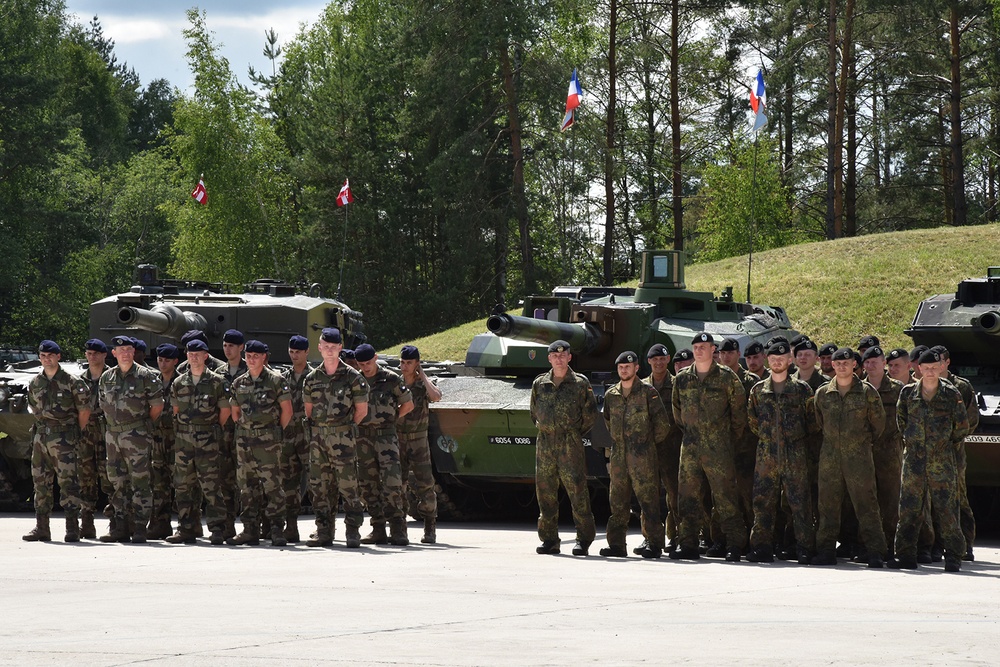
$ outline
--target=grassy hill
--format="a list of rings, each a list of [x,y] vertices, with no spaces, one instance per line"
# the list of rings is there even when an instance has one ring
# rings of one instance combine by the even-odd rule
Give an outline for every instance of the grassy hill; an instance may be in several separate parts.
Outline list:
[[[753,302],[784,306],[795,327],[820,343],[833,342],[854,346],[864,334],[878,335],[886,348],[911,346],[911,340],[902,332],[910,323],[918,303],[930,294],[953,293],[962,278],[984,276],[989,265],[1000,265],[1000,223],[982,226],[897,232],[797,245],[754,254],[751,293]],[[726,286],[734,286],[734,299],[746,299],[747,257],[743,256],[686,267],[687,288],[719,294]],[[464,360],[466,347],[474,335],[485,331],[486,313],[480,319],[409,343],[417,345],[426,359]]]

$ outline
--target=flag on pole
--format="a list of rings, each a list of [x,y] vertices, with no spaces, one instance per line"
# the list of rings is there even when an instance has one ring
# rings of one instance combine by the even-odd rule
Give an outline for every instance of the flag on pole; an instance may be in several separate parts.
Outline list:
[[[200,178],[198,183],[192,192],[191,195],[197,202],[203,205],[207,205],[207,190],[206,190],[202,175]]]
[[[754,114],[753,125],[753,130],[758,131],[766,125],[767,119],[765,114],[766,104],[766,91],[763,77],[762,70],[758,70],[756,77],[751,86],[750,93],[750,102],[751,108]]]
[[[354,200],[349,185],[349,179],[345,179],[345,182],[340,191],[336,199],[337,206],[341,207],[353,202]]]
[[[576,67],[574,69],[569,85],[565,113],[561,126],[560,131],[564,131],[574,124],[575,118],[575,109],[580,106],[582,99],[582,90],[579,83]]]

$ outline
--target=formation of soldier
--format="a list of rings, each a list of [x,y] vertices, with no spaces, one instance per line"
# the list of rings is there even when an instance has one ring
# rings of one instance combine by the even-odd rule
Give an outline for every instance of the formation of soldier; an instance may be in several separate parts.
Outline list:
[[[317,528],[306,542],[309,547],[332,546],[334,519],[342,503],[346,517],[346,547],[357,548],[363,543],[407,546],[406,495],[412,492],[425,527],[421,543],[435,544],[437,506],[428,439],[428,403],[440,400],[442,394],[423,371],[418,348],[405,345],[400,354],[401,374],[378,364],[375,349],[365,343],[353,351],[344,350],[339,329],[323,328],[318,348],[323,361],[315,367],[308,365],[309,340],[302,335],[292,335],[288,343],[291,365],[279,371],[268,364],[269,346],[232,329],[223,334],[224,361],[210,356],[205,333],[191,330],[182,337],[180,347],[169,343],[156,347],[157,371],[144,364],[145,343],[127,336],[114,336],[110,351],[117,364],[106,366],[108,346],[97,338],[86,342],[87,369],[75,377],[61,367],[61,347],[49,339],[38,346],[42,370],[29,384],[28,400],[36,419],[32,439],[32,462],[36,524],[23,540],[50,541],[55,479],[66,518],[65,542],[97,538],[94,518],[100,489],[108,495],[109,533],[99,538],[102,542],[141,543],[159,538],[175,544],[192,544],[204,536],[203,513],[211,545],[257,545],[265,538],[275,547],[299,542],[298,521],[305,488],[311,493]],[[361,539],[360,528],[364,511],[371,516],[372,534]],[[236,533],[236,516],[241,518],[242,532]],[[171,522],[176,511],[176,532]]]
[[[633,552],[649,559],[660,558],[665,548],[671,560],[697,560],[703,555],[763,563],[779,558],[805,565],[836,565],[840,556],[867,563],[870,568],[908,569],[944,559],[946,571],[959,571],[962,560],[972,560],[975,523],[966,494],[964,437],[978,425],[978,407],[971,383],[948,372],[949,354],[944,347],[884,350],[875,336],[864,336],[856,350],[829,344],[819,347],[805,336],[750,343],[743,351],[746,367],[739,364],[740,342],[702,332],[674,356],[674,373],[669,372],[670,355],[663,345],[652,345],[646,356],[652,374],[638,382],[639,356],[629,350],[615,360],[619,382],[605,391],[603,415],[612,443],[608,453],[610,515],[603,557],[627,557],[626,534],[632,498],[639,504],[643,541]],[[536,492],[540,509],[538,554],[560,553],[556,523],[560,482],[569,497],[578,534],[572,554],[586,557],[596,534],[587,487],[584,439],[597,419],[597,400],[587,378],[572,371],[570,345],[561,339],[548,346],[550,370],[534,380],[530,412],[538,427]],[[659,515],[664,499],[668,511],[665,519]]]

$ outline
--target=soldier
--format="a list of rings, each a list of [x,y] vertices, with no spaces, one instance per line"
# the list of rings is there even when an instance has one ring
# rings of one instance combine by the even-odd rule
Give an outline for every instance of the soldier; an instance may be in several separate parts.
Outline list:
[[[292,393],[293,419],[284,432],[281,464],[285,490],[286,512],[286,520],[284,535],[288,543],[296,543],[300,539],[297,524],[297,519],[301,509],[303,478],[309,466],[309,447],[304,424],[305,412],[303,394],[304,380],[312,368],[308,363],[309,340],[302,335],[294,335],[289,338],[288,351],[292,366],[283,368],[281,372]]]
[[[78,442],[81,430],[86,427],[90,416],[90,389],[82,379],[70,375],[60,366],[61,348],[53,340],[42,340],[38,349],[42,369],[30,382],[28,388],[28,404],[37,418],[33,429],[31,461],[36,519],[36,526],[21,539],[28,541],[51,541],[49,519],[54,503],[53,480],[58,480],[61,505],[65,511],[66,532],[64,538],[67,543],[80,541],[79,513],[81,500],[78,473]]]
[[[235,444],[235,411],[232,420],[224,424],[220,450],[220,464],[222,480],[222,489],[227,509],[227,521],[225,533],[227,539],[235,536],[235,518],[240,495],[237,477],[238,463],[238,456]],[[232,382],[247,372],[247,365],[241,356],[245,348],[245,340],[242,332],[231,328],[223,334],[223,351],[226,359],[213,371],[221,375],[227,383],[230,393]]]
[[[904,348],[895,348],[886,355],[887,366],[887,370],[889,377],[898,381],[904,385],[908,384],[914,380],[911,374],[908,353]]]
[[[103,413],[100,408],[98,386],[101,375],[109,368],[106,364],[107,346],[99,339],[90,339],[84,344],[87,366],[79,377],[87,383],[90,390],[90,417],[80,436],[78,450],[78,465],[81,502],[81,537],[85,539],[96,539],[96,531],[94,519],[100,489],[110,498],[113,492],[107,473],[106,460],[105,427]],[[109,518],[114,517],[112,505],[109,503],[106,508]]]
[[[742,435],[747,423],[746,394],[737,376],[731,370],[712,361],[715,344],[711,334],[703,332],[696,335],[693,341],[694,365],[675,375],[672,396],[673,419],[683,432],[679,478],[679,503],[680,525],[677,548],[670,555],[670,559],[699,559],[698,533],[702,520],[702,499],[705,482],[709,485],[717,513],[728,543],[727,561],[740,562],[748,531],[739,511],[733,445]]]
[[[694,364],[694,357],[692,351],[687,348],[683,348],[674,355],[674,377],[682,370]]]
[[[903,384],[889,377],[887,373],[885,357],[880,346],[876,345],[867,348],[863,356],[863,363],[868,382],[875,388],[879,395],[885,412],[885,427],[881,435],[874,440],[872,453],[875,471],[878,502],[887,546],[893,545],[898,518],[898,511],[903,450],[902,438],[896,423],[896,406]]]
[[[340,498],[344,504],[346,531],[346,547],[360,548],[360,528],[363,517],[357,477],[356,444],[357,425],[368,413],[368,385],[361,373],[341,362],[340,355],[343,348],[341,333],[337,328],[325,328],[322,332],[318,348],[324,362],[307,376],[303,389],[305,411],[310,430],[310,465],[309,482],[316,519],[316,535],[306,542],[309,547],[332,546],[334,534],[334,522]]]
[[[133,346],[135,351],[134,356],[134,363],[148,368],[148,364],[146,358],[148,350],[148,346],[145,340],[136,337],[132,337]]]
[[[428,437],[429,415],[429,404],[441,400],[442,392],[427,376],[421,366],[419,350],[415,346],[407,345],[400,350],[400,366],[403,382],[410,391],[414,409],[397,421],[396,427],[399,440],[401,475],[404,486],[404,499],[409,497],[408,488],[416,499],[417,509],[424,523],[424,534],[420,542],[428,544],[436,543],[437,498],[435,488]]]
[[[764,345],[756,341],[752,341],[746,348],[744,352],[744,357],[748,371],[752,373],[761,379],[765,379],[768,375],[768,371],[765,365]]]
[[[769,346],[767,353],[770,376],[751,388],[748,401],[748,419],[750,428],[759,438],[753,490],[754,522],[750,537],[751,549],[748,560],[754,562],[773,562],[774,525],[781,492],[785,494],[790,510],[797,543],[796,552],[798,564],[809,565],[814,543],[813,511],[809,478],[809,454],[807,446],[807,434],[815,429],[813,414],[813,391],[806,382],[787,375],[792,357],[787,343],[779,342]]]
[[[360,370],[360,367],[356,359],[355,351],[351,349],[343,349],[340,356],[343,363],[355,370]]]
[[[245,346],[247,372],[234,379],[230,390],[232,415],[236,424],[235,441],[238,459],[237,473],[241,496],[243,532],[226,541],[232,545],[258,545],[261,536],[260,521],[262,513],[269,520],[271,546],[285,546],[287,542],[283,534],[285,514],[285,498],[279,463],[283,430],[290,423],[293,413],[289,387],[280,373],[265,366],[269,346],[257,340],[249,340]]]
[[[171,522],[173,503],[173,472],[174,454],[173,450],[175,438],[173,412],[169,400],[171,384],[177,376],[176,369],[181,357],[180,350],[173,344],[165,343],[156,347],[157,363],[163,388],[164,409],[155,425],[156,429],[151,462],[151,478],[153,498],[153,510],[148,529],[147,539],[165,539],[172,534]]]
[[[744,430],[743,437],[734,440],[735,467],[737,478],[737,489],[745,525],[752,525],[754,516],[752,499],[757,451],[757,438],[752,430]],[[763,379],[753,372],[743,368],[739,363],[739,341],[727,336],[719,347],[721,364],[729,368],[737,375],[747,395],[752,387]],[[713,553],[708,555],[725,555],[725,546],[718,539],[712,548]],[[756,350],[761,344],[754,342],[747,346],[747,350]],[[764,358],[764,352],[760,352],[760,360]],[[758,365],[763,369],[764,365],[761,360]]]
[[[825,375],[832,379],[834,374],[832,362],[832,356],[839,347],[834,343],[828,343],[819,348],[818,356],[820,365],[820,371]]]
[[[162,384],[152,370],[135,362],[135,345],[133,339],[126,336],[117,336],[112,339],[113,353],[118,365],[109,369],[102,375],[99,385],[100,402],[107,422],[106,433],[108,475],[114,488],[113,500],[115,515],[112,531],[101,538],[102,542],[128,542],[130,532],[132,543],[146,543],[146,528],[152,512],[151,461],[154,434],[153,425],[163,410]],[[134,522],[134,533],[130,529],[129,522]]]
[[[226,381],[220,376],[207,369],[206,362],[209,356],[207,344],[202,340],[195,338],[188,341],[186,348],[188,370],[179,376],[170,386],[170,402],[175,419],[176,440],[174,446],[174,482],[178,515],[178,531],[165,541],[172,543],[195,543],[200,525],[200,503],[204,497],[211,545],[221,545],[225,542],[226,506],[221,484],[220,465],[221,425],[229,420],[231,411]]]
[[[647,537],[647,546],[639,554],[644,558],[660,558],[664,544],[664,526],[660,519],[660,495],[656,443],[666,439],[673,423],[657,391],[650,385],[637,381],[638,357],[632,350],[620,354],[616,360],[619,382],[606,391],[603,415],[613,442],[609,464],[609,497],[611,512],[607,529],[608,547],[600,549],[600,555],[606,557],[627,557],[626,536],[630,512],[630,502],[633,491],[641,508],[642,533]]]
[[[928,346],[922,345],[917,345],[909,351],[909,356],[911,376],[912,380],[919,380],[921,376],[918,363],[919,358],[923,352],[929,350]]]
[[[538,376],[533,382],[530,400],[530,414],[539,431],[536,443],[536,496],[539,507],[538,534],[542,542],[535,550],[540,554],[560,554],[560,540],[558,534],[558,490],[561,483],[569,498],[577,532],[573,555],[586,556],[597,532],[590,502],[583,437],[592,429],[597,417],[597,404],[590,382],[585,376],[575,373],[569,366],[572,359],[569,343],[557,339],[548,346],[548,360],[551,370]]]
[[[872,347],[880,347],[880,341],[878,337],[874,335],[866,335],[861,338],[857,347],[857,353],[863,357],[865,352]]]
[[[200,330],[189,330],[180,338],[180,349],[185,350],[189,341],[197,339],[203,341],[208,347],[208,339],[204,332]],[[226,362],[216,357],[209,355],[205,364],[207,369],[218,373],[220,368],[226,365]],[[188,362],[184,360],[177,366],[177,373],[180,374],[188,371]]]
[[[872,449],[873,442],[884,431],[885,415],[878,393],[871,385],[855,376],[855,352],[849,348],[839,348],[832,357],[835,378],[817,390],[815,398],[816,418],[824,436],[819,465],[819,524],[817,534],[817,555],[810,561],[815,565],[836,565],[836,541],[840,527],[842,507],[846,490],[859,522],[861,535],[867,551],[869,568],[883,568],[886,546],[878,505]]]
[[[816,366],[818,355],[817,345],[812,341],[807,339],[795,345],[793,350],[797,367],[793,377],[808,383],[813,392],[831,379],[822,373]]]
[[[355,358],[369,388],[367,416],[359,425],[356,447],[359,493],[370,515],[372,533],[362,539],[362,544],[384,544],[389,542],[397,546],[408,546],[408,541],[399,450],[395,424],[398,418],[411,412],[413,408],[412,396],[397,374],[388,369],[378,367],[376,350],[366,342],[355,349]],[[388,519],[391,535],[386,536],[385,527]]]
[[[888,565],[896,569],[917,569],[916,548],[919,531],[928,507],[945,549],[945,571],[958,572],[967,546],[960,525],[959,472],[958,451],[970,430],[966,409],[960,391],[939,377],[945,369],[941,355],[935,350],[925,350],[918,359],[922,379],[902,387],[897,408],[897,420],[905,445],[899,511],[899,522],[895,538],[895,557]]]

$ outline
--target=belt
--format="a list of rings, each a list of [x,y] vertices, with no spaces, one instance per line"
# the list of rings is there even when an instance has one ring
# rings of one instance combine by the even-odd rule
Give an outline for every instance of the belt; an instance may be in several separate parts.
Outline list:
[[[353,431],[354,427],[354,424],[342,425],[330,425],[314,424],[311,428],[312,432],[322,435],[339,434]]]
[[[107,426],[107,430],[112,433],[120,433],[141,427],[147,426],[148,421],[144,419],[114,425],[108,424]]]
[[[184,432],[182,433],[190,432],[210,430],[219,424],[216,422],[210,422],[206,423],[189,423],[185,424],[177,423],[174,427],[177,432]]]
[[[76,423],[76,419],[70,419],[65,421],[61,421],[53,419],[43,418],[38,419],[39,424],[49,428],[55,428],[68,427]]]
[[[396,432],[395,426],[385,427],[379,427],[368,425],[360,425],[360,432],[367,436],[379,436],[394,435]]]
[[[74,423],[62,424],[55,422],[50,425],[41,423],[40,423],[37,429],[37,431],[45,435],[49,435],[63,433],[78,433],[78,425]]]
[[[397,435],[399,440],[404,441],[410,441],[422,439],[428,437],[428,433],[425,429],[417,432],[401,432],[397,431]]]
[[[270,423],[257,426],[249,427],[241,425],[237,425],[237,430],[242,432],[254,434],[258,434],[273,431],[278,426],[278,422],[270,422]]]

